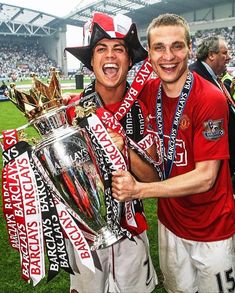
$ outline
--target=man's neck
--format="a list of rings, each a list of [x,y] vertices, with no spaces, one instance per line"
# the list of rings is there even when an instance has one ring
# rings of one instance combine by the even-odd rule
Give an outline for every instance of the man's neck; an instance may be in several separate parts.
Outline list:
[[[105,87],[96,83],[95,86],[95,91],[99,94],[102,99],[103,103],[106,105],[110,104],[114,104],[123,100],[125,94],[126,88],[126,83],[124,83],[115,88],[109,87]]]
[[[168,97],[173,98],[178,98],[180,95],[186,81],[188,72],[190,70],[186,70],[177,81],[171,83],[162,81],[162,84],[164,91]]]

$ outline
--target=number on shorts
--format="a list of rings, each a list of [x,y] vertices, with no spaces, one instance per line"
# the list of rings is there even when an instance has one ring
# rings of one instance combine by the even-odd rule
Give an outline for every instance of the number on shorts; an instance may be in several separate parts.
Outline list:
[[[231,288],[228,289],[228,291],[225,291],[223,287],[223,280],[221,274],[221,273],[216,274],[216,276],[218,287],[220,293],[229,292],[234,292],[235,286],[235,280],[233,276],[232,277],[233,271],[233,270],[231,267],[229,270],[224,272],[225,276],[226,283],[231,283]]]

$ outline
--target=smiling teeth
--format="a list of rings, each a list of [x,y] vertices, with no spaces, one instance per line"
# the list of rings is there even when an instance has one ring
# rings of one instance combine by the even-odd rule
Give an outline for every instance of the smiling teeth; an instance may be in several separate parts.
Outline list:
[[[119,67],[115,64],[111,63],[109,64],[105,64],[104,66],[105,70],[107,68],[111,68],[109,67],[113,68],[117,68]]]
[[[162,65],[162,67],[167,68],[172,68],[176,66],[173,64],[169,65]]]

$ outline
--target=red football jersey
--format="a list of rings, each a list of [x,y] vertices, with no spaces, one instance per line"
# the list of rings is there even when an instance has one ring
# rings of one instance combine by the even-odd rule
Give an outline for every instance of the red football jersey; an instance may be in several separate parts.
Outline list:
[[[221,165],[215,185],[208,192],[181,197],[173,198],[158,198],[158,216],[160,221],[171,231],[176,235],[182,238],[198,241],[215,241],[225,239],[231,236],[235,233],[235,209],[228,162],[229,157],[228,142],[228,109],[226,100],[223,94],[212,84],[194,73],[194,80],[192,89],[187,101],[180,120],[176,142],[176,152],[170,178],[194,170],[196,162],[211,160],[221,160]],[[157,131],[156,118],[156,99],[160,81],[158,78],[149,81],[141,94],[141,98],[146,105],[149,113],[150,124],[154,131]],[[178,97],[174,98],[169,98],[163,92],[162,102],[164,130],[164,160],[166,163],[166,158],[167,148],[173,120],[178,100]]]

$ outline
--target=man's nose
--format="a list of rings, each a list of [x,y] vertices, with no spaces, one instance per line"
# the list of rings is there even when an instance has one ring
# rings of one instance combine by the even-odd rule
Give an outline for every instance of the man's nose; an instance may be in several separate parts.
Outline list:
[[[164,51],[163,56],[165,60],[170,60],[174,58],[174,55],[170,47],[166,47]]]
[[[231,56],[228,52],[226,60],[228,63],[231,59]]]
[[[115,52],[113,48],[108,48],[106,52],[106,57],[111,57],[115,56]]]

